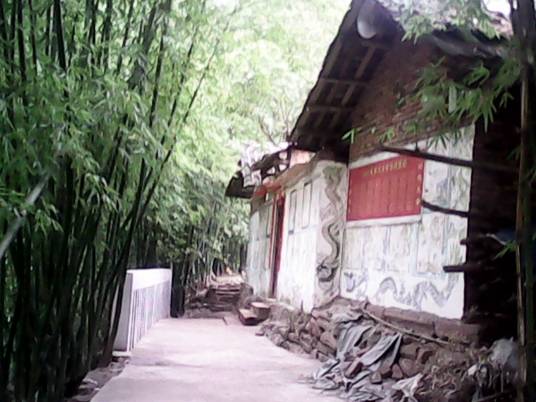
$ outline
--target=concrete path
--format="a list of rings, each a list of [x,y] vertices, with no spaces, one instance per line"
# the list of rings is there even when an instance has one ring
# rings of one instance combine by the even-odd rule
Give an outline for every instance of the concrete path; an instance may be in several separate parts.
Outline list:
[[[228,317],[227,324],[222,319],[167,319],[156,324],[136,347],[130,362],[122,373],[108,382],[96,396],[92,402],[320,402],[341,402],[339,398],[324,396],[309,386],[298,382],[301,376],[309,374],[320,365],[319,361],[298,356],[274,345],[266,338],[255,336],[256,327],[244,327],[233,317]]]

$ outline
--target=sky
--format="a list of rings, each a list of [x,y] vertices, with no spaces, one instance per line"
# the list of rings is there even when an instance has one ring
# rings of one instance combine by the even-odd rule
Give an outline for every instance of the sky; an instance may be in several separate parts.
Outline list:
[[[485,3],[490,10],[503,13],[506,17],[508,17],[510,12],[510,8],[507,0],[484,0]]]
[[[507,18],[510,10],[508,0],[483,0],[484,2],[491,11],[502,12]],[[218,6],[235,6],[238,2],[238,0],[213,0],[213,3]],[[271,0],[262,0],[268,2]],[[348,0],[348,4],[350,4],[350,0]]]

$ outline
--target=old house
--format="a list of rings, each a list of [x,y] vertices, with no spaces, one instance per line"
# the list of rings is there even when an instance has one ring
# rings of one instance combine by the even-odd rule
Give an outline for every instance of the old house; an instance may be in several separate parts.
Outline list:
[[[500,56],[500,43],[476,32],[470,40],[452,27],[414,42],[403,40],[404,31],[396,21],[398,10],[387,1],[353,0],[329,49],[316,83],[310,92],[288,141],[291,145],[285,152],[265,156],[254,169],[261,171],[262,182],[246,191],[234,177],[234,191],[229,187],[228,195],[251,197],[251,215],[247,270],[247,279],[258,295],[275,298],[308,311],[337,297],[369,301],[372,309],[387,319],[413,323],[417,329],[433,324],[446,338],[463,332],[477,339],[486,331],[513,333],[515,328],[514,267],[509,256],[495,258],[502,247],[496,240],[515,225],[516,169],[511,155],[519,141],[516,127],[517,105],[513,100],[488,124],[467,120],[448,134],[440,120],[422,127],[420,115],[427,101],[408,98],[415,90],[423,68],[441,60],[446,74],[454,77],[467,72],[476,61],[492,65]],[[457,102],[454,92],[449,94],[448,102]],[[354,128],[352,141],[343,136]],[[308,151],[309,158],[292,157]]]

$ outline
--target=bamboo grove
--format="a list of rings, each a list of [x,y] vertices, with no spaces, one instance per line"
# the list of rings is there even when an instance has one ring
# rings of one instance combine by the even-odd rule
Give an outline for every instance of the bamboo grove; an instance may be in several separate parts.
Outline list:
[[[147,263],[148,254],[134,256],[133,250],[142,249],[143,231],[151,231],[151,213],[156,207],[152,202],[166,173],[164,168],[174,157],[174,150],[213,63],[218,56],[221,39],[229,25],[231,14],[222,13],[216,18],[203,1],[137,0],[88,0],[84,1],[36,0],[1,0],[0,5],[1,96],[0,220],[3,236],[0,278],[0,400],[33,401],[60,401],[74,389],[89,369],[108,362],[119,317],[112,307],[116,297],[121,298],[126,268],[136,262]]]
[[[59,401],[73,393],[88,370],[109,363],[119,315],[113,310],[114,300],[121,297],[126,268],[173,265],[172,314],[180,314],[186,290],[218,270],[240,267],[244,259],[247,228],[247,206],[224,199],[226,181],[235,170],[242,141],[279,141],[295,115],[319,67],[310,61],[316,54],[318,63],[347,5],[347,0],[326,4],[321,0],[297,2],[209,0],[0,0],[0,345],[0,401]],[[299,43],[300,37],[315,39]]]

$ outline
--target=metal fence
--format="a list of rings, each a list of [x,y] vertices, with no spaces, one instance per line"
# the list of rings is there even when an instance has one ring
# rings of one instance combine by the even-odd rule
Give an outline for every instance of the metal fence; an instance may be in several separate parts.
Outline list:
[[[137,270],[128,270],[125,284],[123,297],[121,303],[121,312],[119,326],[114,345],[114,350],[125,351],[130,351],[135,345],[157,321],[170,316],[170,305],[171,293],[172,273],[172,269],[141,269]]]

